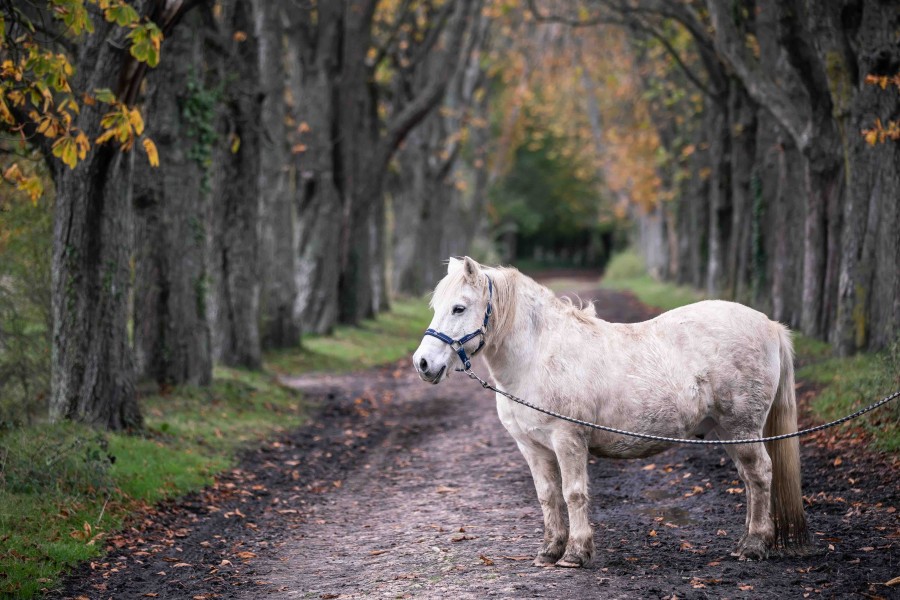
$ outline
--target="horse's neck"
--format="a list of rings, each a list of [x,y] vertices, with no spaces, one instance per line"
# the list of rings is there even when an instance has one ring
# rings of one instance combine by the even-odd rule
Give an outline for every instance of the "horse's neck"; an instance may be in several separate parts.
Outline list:
[[[540,335],[544,320],[542,315],[536,314],[543,308],[535,302],[540,295],[538,285],[520,276],[509,289],[510,294],[517,297],[508,299],[498,307],[499,311],[514,311],[504,325],[503,330],[496,332],[500,338],[488,341],[484,355],[492,377],[504,389],[509,389],[514,386],[515,381],[521,378],[521,374],[536,366],[539,360],[539,346],[536,342]]]

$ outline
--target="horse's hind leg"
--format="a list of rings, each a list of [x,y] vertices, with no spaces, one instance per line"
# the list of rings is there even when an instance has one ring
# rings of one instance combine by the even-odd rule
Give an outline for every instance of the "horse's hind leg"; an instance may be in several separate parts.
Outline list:
[[[542,545],[533,564],[537,566],[553,566],[562,555],[566,546],[568,532],[563,517],[563,499],[559,467],[552,451],[543,448],[519,444],[519,448],[529,465],[544,518],[544,536]]]
[[[587,483],[587,461],[588,451],[586,441],[582,436],[562,429],[552,434],[552,443],[560,468],[563,492],[568,510],[569,522],[569,536],[564,555],[555,565],[562,567],[576,567],[587,566],[592,560],[594,552],[593,532],[589,520],[589,499]]]
[[[771,459],[762,444],[748,444],[726,446],[728,453],[736,463],[739,475],[745,484],[747,498],[747,509],[746,530],[733,555],[743,559],[761,560],[768,556],[768,550],[774,540],[774,526],[770,512],[770,504],[772,473]]]

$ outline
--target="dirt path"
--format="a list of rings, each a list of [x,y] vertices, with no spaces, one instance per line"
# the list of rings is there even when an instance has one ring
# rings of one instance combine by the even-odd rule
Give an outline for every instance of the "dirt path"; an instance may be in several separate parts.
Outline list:
[[[205,491],[148,513],[144,524],[110,540],[112,551],[107,560],[84,567],[66,583],[64,597],[115,598],[487,598],[606,598],[897,597],[896,589],[881,584],[900,575],[900,488],[897,465],[869,455],[858,443],[824,436],[804,443],[802,450],[809,520],[816,539],[816,554],[802,558],[740,563],[729,555],[744,521],[744,497],[734,468],[721,449],[677,448],[645,461],[591,461],[591,484],[598,556],[589,570],[539,569],[530,565],[541,538],[541,516],[527,467],[496,417],[493,396],[459,375],[438,387],[422,384],[405,361],[393,367],[354,375],[301,377],[288,382],[322,403],[315,421],[288,437],[245,454],[239,467]],[[598,290],[598,312],[609,320],[640,320],[652,314],[628,295]]]

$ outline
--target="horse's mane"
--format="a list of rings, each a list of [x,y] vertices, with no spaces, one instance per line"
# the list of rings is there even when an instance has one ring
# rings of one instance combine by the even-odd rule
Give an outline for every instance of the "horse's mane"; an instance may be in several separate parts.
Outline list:
[[[547,306],[563,316],[574,320],[584,325],[596,324],[597,318],[593,302],[577,298],[577,303],[569,297],[559,297],[546,287],[523,274],[515,267],[481,267],[492,280],[494,289],[493,314],[488,326],[488,335],[496,340],[501,340],[506,338],[519,310],[532,308],[525,305],[528,292],[541,296]],[[465,278],[464,269],[458,269],[441,280],[433,292],[429,305],[434,308],[435,299],[463,285]],[[544,314],[539,311],[533,311],[532,320],[536,328],[543,328]],[[487,279],[482,276],[476,285],[486,297],[488,292]]]

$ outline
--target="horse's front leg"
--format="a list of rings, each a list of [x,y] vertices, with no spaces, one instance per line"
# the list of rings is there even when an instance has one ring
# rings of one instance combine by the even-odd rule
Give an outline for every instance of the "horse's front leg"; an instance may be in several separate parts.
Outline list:
[[[569,524],[569,536],[564,555],[555,565],[562,567],[576,567],[587,566],[592,560],[594,553],[593,531],[589,519],[590,505],[588,491],[587,461],[588,453],[587,443],[583,436],[571,431],[563,430],[553,434],[552,441],[560,469],[563,494],[568,508]]]
[[[563,517],[563,500],[560,471],[554,453],[547,449],[530,445],[519,444],[519,448],[529,465],[537,494],[543,512],[544,526],[544,536],[542,545],[533,564],[542,567],[553,566],[562,555],[566,545],[568,533]]]

